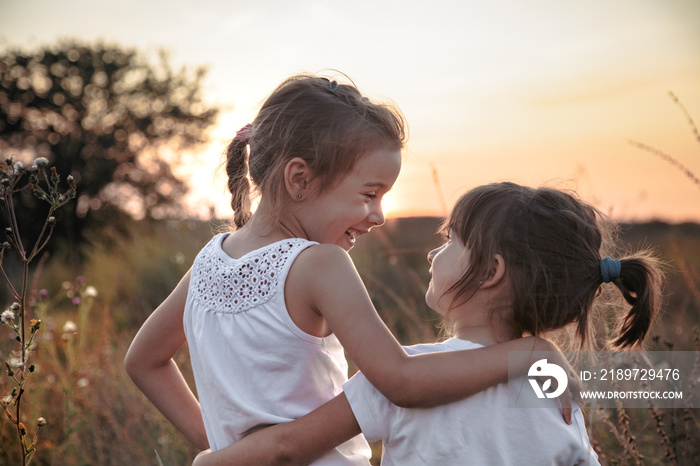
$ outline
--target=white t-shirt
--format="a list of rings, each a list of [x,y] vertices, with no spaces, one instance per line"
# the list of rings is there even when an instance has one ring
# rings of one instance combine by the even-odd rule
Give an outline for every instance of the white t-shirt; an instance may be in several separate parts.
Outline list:
[[[210,447],[216,451],[263,427],[293,420],[308,413],[340,393],[347,378],[348,367],[341,344],[334,335],[323,338],[312,336],[299,329],[290,318],[285,304],[284,287],[287,275],[298,254],[308,247],[319,243],[296,238],[279,241],[234,260],[221,249],[224,234],[213,238],[200,252],[194,262],[183,319],[197,390]],[[371,454],[368,444],[361,435],[329,452],[314,465],[367,465]]]
[[[343,386],[345,393],[365,437],[371,441],[383,440],[382,466],[410,466],[417,465],[462,466],[467,464],[482,465],[599,465],[596,454],[591,448],[580,408],[575,404],[572,425],[566,424],[555,401],[551,399],[551,408],[509,408],[509,385],[502,384],[460,401],[429,409],[408,409],[395,406],[376,390],[360,372]],[[441,343],[419,345],[405,348],[409,354],[472,349],[483,346],[467,341],[454,338]]]

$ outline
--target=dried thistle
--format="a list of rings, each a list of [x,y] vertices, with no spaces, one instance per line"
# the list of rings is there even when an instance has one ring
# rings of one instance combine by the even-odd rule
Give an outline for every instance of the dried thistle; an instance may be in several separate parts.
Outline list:
[[[69,176],[67,189],[62,191],[60,177],[53,166],[47,174],[48,159],[37,158],[29,169],[9,156],[5,165],[0,164],[0,208],[9,226],[5,230],[7,240],[0,247],[0,271],[10,291],[16,302],[1,315],[2,323],[16,334],[15,340],[19,343],[19,350],[14,353],[11,360],[5,362],[10,383],[14,385],[9,395],[0,399],[0,406],[16,429],[21,450],[22,466],[29,464],[36,451],[39,429],[47,423],[43,416],[37,420],[34,434],[30,435],[28,429],[22,421],[22,400],[28,378],[35,372],[35,366],[26,364],[30,349],[41,326],[41,320],[33,319],[27,322],[30,304],[30,295],[29,276],[30,264],[46,246],[52,235],[56,222],[54,212],[76,196],[76,184]],[[49,210],[40,233],[35,243],[29,248],[22,242],[13,196],[26,189],[30,189],[37,198],[49,203]],[[19,285],[8,275],[2,263],[5,253],[10,250],[17,254],[23,265],[23,271]]]

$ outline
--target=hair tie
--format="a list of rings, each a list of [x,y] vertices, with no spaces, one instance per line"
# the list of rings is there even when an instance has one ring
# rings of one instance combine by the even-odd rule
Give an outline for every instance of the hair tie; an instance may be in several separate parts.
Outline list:
[[[619,260],[610,258],[611,257],[606,257],[600,261],[600,267],[602,278],[604,283],[608,283],[612,280],[620,277],[621,269],[621,263]]]
[[[331,80],[329,84],[329,90],[332,92],[338,91],[337,90],[339,86],[338,82],[334,80]]]
[[[235,139],[239,140],[245,144],[248,144],[249,138],[249,131],[251,127],[251,124],[247,124],[240,129],[236,132],[236,134]]]

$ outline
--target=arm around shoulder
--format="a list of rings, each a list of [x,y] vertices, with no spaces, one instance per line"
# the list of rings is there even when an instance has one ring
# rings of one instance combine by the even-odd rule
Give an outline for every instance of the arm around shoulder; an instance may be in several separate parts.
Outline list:
[[[310,296],[310,303],[325,319],[342,344],[349,356],[377,390],[393,403],[402,407],[430,407],[461,399],[508,380],[508,351],[542,350],[542,343],[529,338],[516,340],[476,350],[434,353],[409,356],[396,340],[379,316],[350,258],[342,249],[327,245],[320,245],[310,249],[308,254],[300,255],[298,259],[308,261],[308,265],[301,269],[302,276],[297,278]],[[520,373],[526,372],[527,368],[521,368]]]
[[[338,338],[348,355],[379,391],[391,401],[400,405],[405,394],[405,375],[409,373],[409,368],[405,367],[409,361],[409,356],[394,337],[379,316],[354,265],[347,252],[334,245],[321,244],[307,249],[297,258],[287,283],[292,279],[296,290],[303,289],[302,297],[315,312],[324,318],[328,327]]]

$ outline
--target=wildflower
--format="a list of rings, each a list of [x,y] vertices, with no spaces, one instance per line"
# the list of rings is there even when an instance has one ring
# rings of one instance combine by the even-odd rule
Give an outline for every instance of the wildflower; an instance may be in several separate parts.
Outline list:
[[[30,373],[33,373],[35,370],[35,365],[31,364],[33,365],[28,366],[30,367],[28,368]]]
[[[19,369],[23,369],[25,365],[19,358],[11,358],[10,363],[9,361],[9,366],[12,367]]]
[[[17,312],[20,310],[20,304],[17,302],[15,302],[11,305],[10,310],[16,313]]]
[[[96,288],[93,286],[89,286],[85,289],[84,294],[84,296],[87,297],[96,297],[98,296],[98,292]]]
[[[17,425],[20,432],[20,435],[23,436],[27,434],[26,428],[22,422],[19,422]]]
[[[62,329],[64,333],[77,333],[78,329],[77,325],[73,322],[73,321],[70,320],[66,321]]]
[[[34,333],[39,330],[39,329],[41,325],[41,320],[32,319],[30,320],[31,328],[31,332]]]
[[[45,418],[41,417],[39,417],[36,422],[38,427],[41,427],[47,424],[47,422]]]
[[[14,172],[15,174],[19,174],[24,170],[24,166],[22,162],[18,161],[14,163]]]
[[[48,164],[48,159],[47,159],[43,157],[38,157],[40,158],[35,159],[33,165],[37,167],[42,167]]]
[[[7,395],[0,399],[0,400],[4,405],[8,405],[12,402],[13,398],[11,395]]]
[[[44,289],[40,290],[39,294],[42,299],[46,299],[47,298],[49,293],[47,289]]]
[[[84,388],[88,386],[89,384],[89,380],[86,378],[80,378],[76,383],[76,385],[80,388]]]
[[[16,317],[14,313],[10,309],[6,309],[8,310],[3,311],[0,317],[1,322],[4,324],[4,323],[14,321],[15,317]]]
[[[72,298],[72,303],[75,305],[79,305],[81,301],[80,297],[76,296]]]

